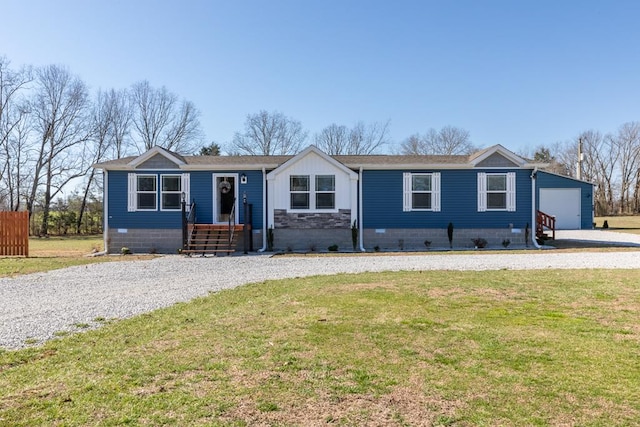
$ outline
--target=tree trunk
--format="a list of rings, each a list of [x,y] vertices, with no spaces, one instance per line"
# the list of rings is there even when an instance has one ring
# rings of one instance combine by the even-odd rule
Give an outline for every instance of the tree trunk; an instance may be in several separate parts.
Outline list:
[[[76,225],[76,233],[81,235],[81,228],[83,216],[86,209],[88,194],[89,196],[89,191],[95,175],[95,169],[91,169],[90,175],[86,186],[84,192],[80,208],[78,214]]]

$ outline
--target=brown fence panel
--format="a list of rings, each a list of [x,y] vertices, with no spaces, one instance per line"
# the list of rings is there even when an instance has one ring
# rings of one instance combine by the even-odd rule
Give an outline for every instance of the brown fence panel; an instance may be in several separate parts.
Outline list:
[[[28,256],[29,234],[29,219],[28,212],[24,211],[18,212],[10,211],[0,212],[0,256]]]

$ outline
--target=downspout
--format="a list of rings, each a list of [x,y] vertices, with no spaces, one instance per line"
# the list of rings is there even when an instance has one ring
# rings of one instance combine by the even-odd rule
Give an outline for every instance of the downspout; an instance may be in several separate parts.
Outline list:
[[[266,174],[266,170],[263,166],[262,170],[263,178],[263,191],[262,195],[263,207],[263,221],[262,238],[263,244],[262,248],[258,249],[259,253],[266,251],[267,247],[267,222],[268,218],[267,213],[267,185]]]
[[[358,184],[358,232],[359,248],[362,253],[366,251],[363,245],[363,224],[362,220],[363,216],[363,203],[362,182],[363,170],[362,165],[359,169]]]
[[[109,253],[107,244],[108,244],[109,219],[108,214],[108,171],[103,169],[103,229],[103,248],[105,253]]]
[[[536,185],[537,171],[537,167],[535,167],[531,174],[532,186],[532,220],[531,225],[532,223],[531,233],[530,233],[533,245],[538,249],[542,249],[540,245],[538,244],[537,239],[535,235],[536,225]]]

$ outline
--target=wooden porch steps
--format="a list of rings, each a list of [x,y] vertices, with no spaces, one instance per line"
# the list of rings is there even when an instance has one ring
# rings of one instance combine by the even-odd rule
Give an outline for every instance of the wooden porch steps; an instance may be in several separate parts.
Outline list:
[[[536,238],[542,241],[549,239],[549,237],[546,232],[547,230],[551,231],[551,238],[555,241],[555,223],[556,219],[555,216],[550,215],[543,212],[537,209],[536,214]]]
[[[237,224],[231,227],[232,233],[230,233],[229,225],[225,224],[192,224],[188,226],[188,236],[186,248],[182,250],[182,253],[187,255],[198,254],[202,255],[224,253],[230,254],[235,252],[239,233],[243,230],[243,224]]]

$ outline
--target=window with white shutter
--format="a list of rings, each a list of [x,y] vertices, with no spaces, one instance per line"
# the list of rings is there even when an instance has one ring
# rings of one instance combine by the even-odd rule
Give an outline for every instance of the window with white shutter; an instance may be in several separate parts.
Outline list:
[[[440,211],[440,173],[403,173],[403,211]]]

